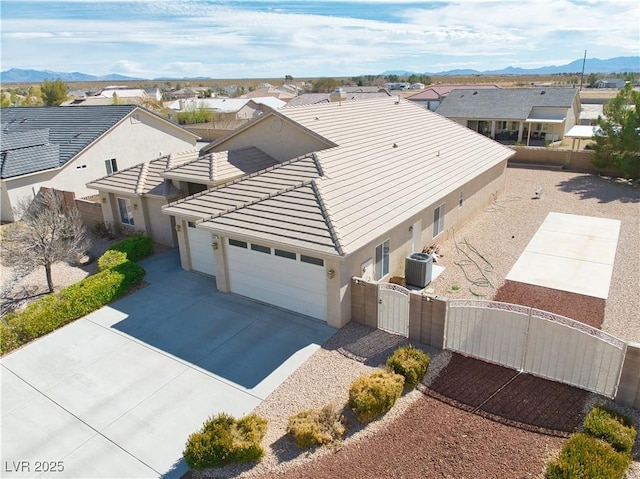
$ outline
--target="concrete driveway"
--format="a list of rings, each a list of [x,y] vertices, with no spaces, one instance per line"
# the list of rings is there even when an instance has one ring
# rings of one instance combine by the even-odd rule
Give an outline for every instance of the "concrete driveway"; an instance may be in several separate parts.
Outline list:
[[[1,477],[141,478],[181,476],[187,469],[182,453],[186,439],[210,415],[224,411],[237,417],[250,412],[336,331],[322,323],[234,295],[217,292],[214,279],[181,270],[176,249],[143,261],[148,286],[6,356],[1,360],[2,412]]]

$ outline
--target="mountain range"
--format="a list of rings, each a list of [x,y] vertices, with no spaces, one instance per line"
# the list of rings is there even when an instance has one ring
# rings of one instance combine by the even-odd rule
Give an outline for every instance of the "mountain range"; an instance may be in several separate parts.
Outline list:
[[[0,72],[0,83],[37,83],[47,80],[61,79],[66,82],[119,81],[139,81],[147,79],[114,74],[98,76],[77,72],[56,72],[48,70],[30,70],[14,68]],[[431,73],[427,72],[422,73],[407,71],[384,71],[381,75],[391,75],[408,76],[412,74],[424,74],[432,76],[475,75],[525,75],[578,73],[582,71],[583,59],[579,59],[564,65],[557,65],[528,69],[510,66],[504,69],[479,71],[470,69],[459,69]],[[628,56],[601,60],[596,58],[585,59],[585,74],[594,73],[598,74],[619,73],[627,72],[640,73],[640,56]]]

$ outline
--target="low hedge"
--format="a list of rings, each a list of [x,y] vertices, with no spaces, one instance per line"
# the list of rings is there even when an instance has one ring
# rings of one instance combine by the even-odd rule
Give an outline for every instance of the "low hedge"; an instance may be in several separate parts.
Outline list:
[[[4,354],[38,337],[45,335],[70,322],[90,313],[111,302],[124,294],[135,284],[141,281],[145,274],[144,268],[130,261],[125,261],[88,277],[57,292],[33,302],[23,310],[14,312],[7,315],[0,321],[0,353]]]
[[[203,469],[235,463],[254,462],[263,457],[264,450],[261,444],[267,429],[267,420],[253,413],[238,420],[225,413],[221,413],[216,416],[209,418],[200,430],[193,433],[188,438],[183,455],[188,465],[194,469]]]
[[[584,432],[594,437],[605,440],[618,452],[627,454],[631,454],[637,433],[630,418],[612,409],[601,406],[593,408],[585,418],[583,426]]]
[[[107,250],[113,250],[122,252],[126,254],[129,261],[137,262],[145,258],[153,255],[153,245],[150,237],[137,234],[129,237],[110,246]]]
[[[355,380],[352,384],[349,391],[349,406],[356,416],[357,420],[361,423],[366,423],[384,414],[391,409],[402,393],[404,385],[404,377],[395,373],[381,370],[373,373],[368,376],[363,376]]]
[[[412,388],[416,386],[422,381],[428,370],[430,362],[430,357],[422,351],[409,344],[402,346],[395,350],[393,354],[387,359],[386,364],[389,369],[394,373],[402,375],[405,379],[405,386]]]
[[[545,475],[545,479],[624,479],[631,460],[629,455],[616,452],[607,442],[584,433],[578,433],[571,436],[556,459],[549,464]]]
[[[292,435],[298,447],[307,448],[319,445],[327,444],[341,439],[346,431],[345,422],[345,418],[333,404],[329,404],[320,409],[311,409],[302,411],[289,418],[287,432]]]
[[[563,448],[557,458],[548,465],[545,476],[546,479],[624,479],[632,459],[631,454],[636,435],[636,430],[630,418],[612,409],[601,406],[595,406],[584,419],[583,426],[584,432],[572,435]]]
[[[98,271],[102,271],[113,268],[128,261],[127,254],[121,251],[113,250],[107,250],[98,260]]]

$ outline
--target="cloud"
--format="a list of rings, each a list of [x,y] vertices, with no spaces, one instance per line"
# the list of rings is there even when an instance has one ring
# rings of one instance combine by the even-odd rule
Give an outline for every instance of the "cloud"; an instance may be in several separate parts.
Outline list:
[[[591,56],[606,58],[638,54],[640,8],[635,1],[597,1],[539,0],[535,2],[473,1],[363,1],[283,1],[275,4],[267,0],[217,2],[200,0],[113,0],[106,2],[83,0],[56,2],[10,0],[3,2],[2,34],[3,64],[12,67],[34,66],[57,70],[83,70],[87,65],[100,70],[87,73],[104,74],[117,67],[119,72],[137,72],[136,76],[246,76],[348,76],[394,69],[411,69],[415,71],[439,71],[439,65],[461,68],[471,65],[480,70],[513,66],[558,64],[580,58],[586,48]]]

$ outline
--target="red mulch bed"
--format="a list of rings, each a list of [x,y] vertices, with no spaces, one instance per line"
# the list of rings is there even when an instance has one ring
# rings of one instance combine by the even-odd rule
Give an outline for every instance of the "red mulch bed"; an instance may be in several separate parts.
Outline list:
[[[336,452],[288,470],[281,474],[271,474],[262,477],[305,478],[313,479],[368,478],[509,478],[540,477],[547,462],[562,445],[565,437],[576,429],[582,421],[582,407],[589,393],[572,387],[523,374],[478,360],[454,354],[449,364],[425,391],[425,396],[420,398],[400,417],[372,436],[348,445]]]
[[[497,291],[493,299],[497,301],[523,305],[558,314],[579,321],[596,328],[600,329],[604,319],[605,299],[598,298],[513,281],[506,281]]]
[[[449,478],[454,479],[538,477],[544,470],[546,460],[560,448],[563,442],[561,438],[535,433],[496,422],[453,407],[430,397],[424,396],[419,399],[396,421],[372,437],[348,446],[332,454],[288,470],[282,475],[269,475],[268,477],[323,479],[384,478],[422,479],[427,478]]]

